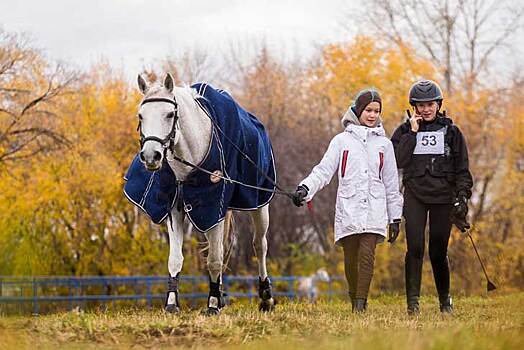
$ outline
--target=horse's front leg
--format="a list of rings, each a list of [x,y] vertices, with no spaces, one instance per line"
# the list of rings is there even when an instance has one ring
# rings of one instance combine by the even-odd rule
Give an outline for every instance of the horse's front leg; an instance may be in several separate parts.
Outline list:
[[[208,249],[207,263],[209,274],[209,292],[207,309],[203,312],[208,315],[212,315],[219,314],[221,309],[225,306],[225,302],[222,284],[223,251],[224,223],[222,220],[218,225],[211,229],[205,234],[208,241],[209,251]]]
[[[168,267],[169,273],[168,288],[165,305],[165,311],[172,313],[176,313],[180,311],[179,294],[178,286],[179,282],[179,276],[182,269],[184,257],[182,253],[183,241],[183,228],[184,212],[176,210],[176,208],[172,208],[171,216],[167,221],[167,225],[169,236],[169,250]]]
[[[267,243],[267,233],[269,225],[269,208],[267,205],[252,212],[252,217],[255,229],[253,240],[253,245],[257,258],[259,270],[259,296],[261,300],[259,307],[259,311],[272,311],[276,305],[276,301],[272,295],[272,289],[271,282],[268,276],[266,267]]]

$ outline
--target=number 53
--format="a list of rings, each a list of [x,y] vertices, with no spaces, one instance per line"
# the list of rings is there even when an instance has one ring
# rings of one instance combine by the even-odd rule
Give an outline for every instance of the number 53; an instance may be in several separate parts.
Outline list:
[[[437,144],[436,137],[435,135],[425,135],[423,136],[422,137],[422,142],[421,142],[423,146],[434,146]]]

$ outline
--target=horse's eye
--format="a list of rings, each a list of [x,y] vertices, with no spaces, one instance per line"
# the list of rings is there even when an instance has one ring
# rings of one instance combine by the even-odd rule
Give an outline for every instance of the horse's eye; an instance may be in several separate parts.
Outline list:
[[[166,116],[166,118],[170,119],[174,117],[174,112],[169,112]]]
[[[141,114],[138,114],[138,119],[140,120],[144,119],[143,118]]]

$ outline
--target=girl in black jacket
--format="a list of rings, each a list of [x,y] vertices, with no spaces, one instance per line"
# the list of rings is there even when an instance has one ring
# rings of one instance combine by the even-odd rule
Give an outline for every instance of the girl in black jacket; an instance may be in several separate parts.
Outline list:
[[[412,86],[409,93],[409,102],[414,108],[414,115],[395,130],[391,140],[394,145],[398,168],[403,170],[404,198],[403,214],[406,222],[407,251],[405,261],[406,294],[409,314],[417,314],[419,310],[419,302],[422,266],[424,251],[424,235],[427,217],[429,211],[429,253],[440,304],[440,312],[451,313],[453,309],[451,297],[449,293],[450,280],[447,250],[452,223],[464,232],[469,226],[466,220],[467,210],[467,200],[471,197],[472,179],[468,163],[468,154],[465,139],[457,126],[444,114],[440,113],[443,98],[441,89],[434,81],[422,80]]]

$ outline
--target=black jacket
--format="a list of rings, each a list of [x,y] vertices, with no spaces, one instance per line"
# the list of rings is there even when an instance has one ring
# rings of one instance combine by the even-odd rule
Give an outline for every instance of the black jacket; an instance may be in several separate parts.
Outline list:
[[[454,196],[464,196],[470,199],[473,182],[469,167],[467,147],[463,136],[458,127],[454,125],[451,119],[440,114],[433,122],[429,123],[422,122],[418,131],[444,131],[444,154],[413,154],[417,143],[417,133],[412,132],[409,120],[399,126],[395,131],[391,139],[395,150],[398,168],[403,169],[403,184],[408,189],[422,202],[435,204],[440,203],[452,203]]]

